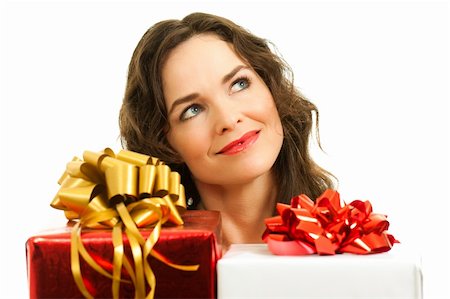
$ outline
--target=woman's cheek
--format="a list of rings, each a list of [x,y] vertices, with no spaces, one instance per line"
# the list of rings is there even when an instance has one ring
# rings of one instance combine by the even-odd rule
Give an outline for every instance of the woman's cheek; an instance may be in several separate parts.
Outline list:
[[[195,159],[202,155],[205,149],[205,138],[201,129],[192,127],[193,128],[185,128],[184,130],[180,130],[172,136],[174,142],[174,146],[175,150],[179,153],[185,162],[187,162],[190,160]]]
[[[264,121],[275,133],[275,134],[280,136],[282,137],[284,136],[283,129],[279,115],[278,110],[272,98],[273,97],[267,97],[265,102],[264,100],[265,105],[259,105],[259,113],[260,119]]]

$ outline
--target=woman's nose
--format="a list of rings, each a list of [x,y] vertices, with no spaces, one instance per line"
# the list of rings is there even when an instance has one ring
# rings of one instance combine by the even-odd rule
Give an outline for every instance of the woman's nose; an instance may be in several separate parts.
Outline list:
[[[231,131],[235,129],[236,125],[242,121],[242,116],[238,109],[231,103],[223,103],[215,107],[215,130],[218,135],[222,134],[228,131]]]

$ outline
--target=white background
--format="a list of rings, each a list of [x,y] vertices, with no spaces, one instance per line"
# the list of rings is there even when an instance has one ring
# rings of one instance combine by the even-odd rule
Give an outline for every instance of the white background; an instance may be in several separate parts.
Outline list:
[[[63,213],[48,206],[58,189],[57,180],[72,156],[80,156],[84,150],[100,150],[105,147],[120,148],[117,116],[123,96],[129,59],[138,41],[150,25],[165,18],[180,18],[193,11],[209,12],[228,17],[253,32],[272,41],[294,70],[296,86],[319,107],[321,140],[325,153],[312,149],[316,159],[339,178],[341,197],[348,202],[354,199],[369,199],[377,212],[387,214],[391,223],[390,230],[405,246],[422,254],[425,292],[425,298],[449,298],[449,186],[449,3],[445,1],[276,1],[210,1],[206,2],[102,1],[14,1],[1,3],[1,154],[1,198],[0,215],[1,227],[0,298],[27,298],[25,243],[27,238],[40,230],[65,224]]]

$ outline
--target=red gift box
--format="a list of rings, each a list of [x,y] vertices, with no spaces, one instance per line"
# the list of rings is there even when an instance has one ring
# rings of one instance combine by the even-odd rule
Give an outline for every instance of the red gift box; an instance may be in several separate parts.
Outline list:
[[[150,256],[149,262],[156,277],[156,283],[155,298],[216,298],[216,262],[221,257],[220,234],[220,212],[206,211],[186,211],[183,215],[184,225],[163,228],[154,249],[174,263],[181,265],[200,265],[197,271],[185,271],[173,268]],[[71,227],[48,231],[29,238],[27,242],[27,264],[30,298],[83,298],[74,280],[71,269]],[[111,230],[97,229],[82,229],[82,242],[89,253],[103,268],[110,271],[113,258],[113,247]],[[80,258],[80,263],[83,280],[87,288],[95,298],[112,298],[112,293],[111,289],[112,281],[94,270]],[[120,298],[134,298],[134,285],[127,283],[120,283]],[[124,233],[125,256],[132,258],[127,237]],[[150,233],[152,229],[139,229],[145,239]],[[122,279],[128,279],[126,271],[122,270]]]

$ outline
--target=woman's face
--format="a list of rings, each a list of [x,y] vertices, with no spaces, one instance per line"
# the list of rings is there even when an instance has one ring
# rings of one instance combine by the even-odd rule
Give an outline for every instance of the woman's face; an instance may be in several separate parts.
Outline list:
[[[279,116],[271,93],[264,82],[246,62],[237,56],[232,46],[212,34],[201,34],[193,37],[173,49],[162,69],[163,87],[170,128],[167,134],[168,142],[179,154],[189,168],[195,180],[200,183],[226,185],[243,183],[269,173],[280,151],[283,140],[283,131]]]

